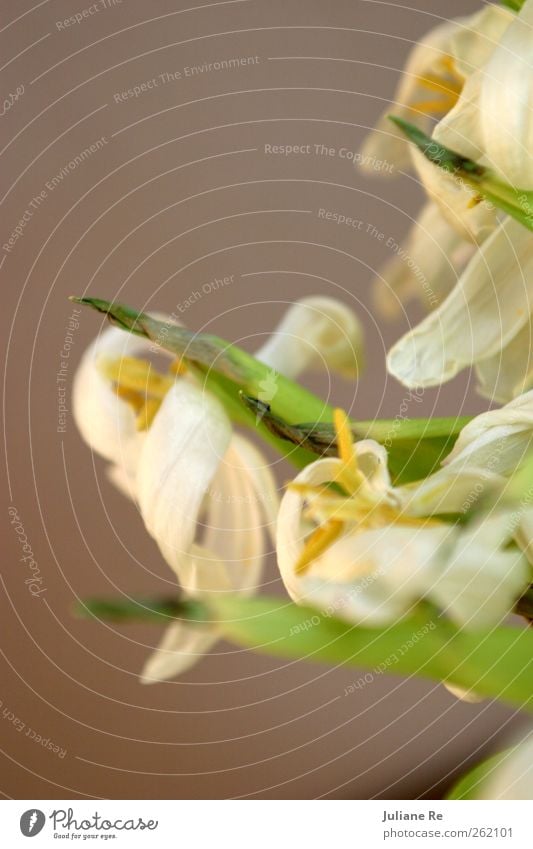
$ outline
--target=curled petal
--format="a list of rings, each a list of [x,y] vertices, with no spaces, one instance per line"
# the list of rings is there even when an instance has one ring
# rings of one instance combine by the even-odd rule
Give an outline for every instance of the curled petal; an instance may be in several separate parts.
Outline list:
[[[98,372],[97,363],[100,356],[118,358],[131,357],[149,349],[151,342],[114,327],[109,327],[91,344],[84,354],[75,376],[73,386],[73,417],[84,439],[92,449],[106,459],[119,464],[130,470],[135,467],[139,447],[137,443],[139,435],[136,428],[135,415],[129,404],[119,398],[108,381]]]
[[[330,369],[348,377],[356,376],[361,366],[363,335],[362,327],[356,315],[348,306],[333,298],[318,296],[312,296],[296,302],[290,307],[268,341],[255,353],[255,357],[287,377],[295,378],[308,368],[323,368]]]
[[[164,681],[178,676],[197,664],[219,639],[215,629],[210,627],[186,622],[177,621],[167,629],[157,649],[146,662],[143,668],[140,679],[142,684],[150,684]]]
[[[176,571],[181,556],[187,556],[196,536],[198,519],[206,493],[211,484],[231,439],[231,424],[222,406],[217,400],[189,381],[179,378],[166,395],[146,436],[139,459],[137,474],[137,491],[140,510],[147,529],[157,542],[166,560]]]
[[[489,238],[471,260],[462,275],[458,284],[442,305],[396,343],[390,351],[387,360],[389,371],[407,386],[434,386],[452,378],[462,369],[497,353],[511,341],[529,319],[533,293],[529,292],[533,274],[533,241],[527,229],[512,219],[506,219]]]
[[[468,18],[462,20],[451,38],[451,50],[457,70],[466,78],[486,64],[515,16],[511,10],[499,5],[489,4]]]
[[[516,469],[530,448],[533,434],[533,390],[515,399],[502,408],[492,410],[477,416],[463,428],[452,450],[443,463],[449,468],[472,467],[482,468],[501,475],[508,475]]]
[[[461,235],[445,219],[436,203],[430,201],[423,209],[410,231],[404,245],[393,247],[394,255],[382,269],[374,284],[374,299],[379,310],[385,317],[393,319],[401,314],[403,305],[416,297],[428,311],[435,308],[444,301],[457,282],[460,273],[473,253],[474,246],[465,242]]]

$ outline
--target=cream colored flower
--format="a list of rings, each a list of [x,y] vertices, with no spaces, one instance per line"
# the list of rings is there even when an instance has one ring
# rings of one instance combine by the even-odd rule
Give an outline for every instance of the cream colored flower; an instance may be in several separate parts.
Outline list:
[[[359,160],[363,168],[375,171],[375,161],[393,162],[399,167],[407,167],[410,161],[408,147],[403,136],[388,120],[388,115],[393,114],[430,131],[432,119],[442,119],[453,109],[460,96],[467,78],[486,63],[492,52],[513,19],[513,13],[499,6],[489,5],[473,15],[442,23],[429,32],[412,50],[403,73],[393,101],[366,140]],[[382,173],[389,173],[388,169],[382,169]]]
[[[184,593],[195,598],[214,592],[254,592],[258,586],[266,548],[266,536],[272,528],[278,502],[275,483],[266,461],[250,442],[234,432],[223,406],[175,363],[167,362],[171,369],[163,375],[149,362],[132,356],[143,351],[151,344],[111,327],[87,350],[77,375],[74,396],[74,414],[80,430],[91,447],[111,462],[110,477],[120,490],[137,501],[146,526],[179,579]],[[320,365],[354,375],[361,352],[361,332],[358,320],[347,307],[330,298],[308,298],[294,304],[272,339],[258,353],[264,363],[293,376],[305,367]],[[141,678],[146,683],[171,677],[192,666],[218,637],[215,628],[178,621],[169,627],[157,652],[147,662]],[[271,389],[275,397],[276,383],[274,370]]]
[[[448,147],[496,171],[504,181],[522,189],[533,190],[533,0],[526,0],[521,10],[511,21],[499,38],[497,46],[479,63],[476,71],[469,78],[455,106],[442,120],[435,129],[434,138]]]
[[[391,623],[411,610],[423,598],[429,598],[451,619],[464,627],[477,628],[497,623],[511,611],[517,598],[527,585],[531,574],[526,559],[519,551],[505,549],[515,529],[505,513],[473,523],[464,529],[423,515],[432,512],[459,510],[478,479],[493,483],[501,481],[495,474],[470,466],[459,474],[453,469],[444,469],[417,486],[392,488],[384,449],[369,439],[352,445],[346,422],[336,414],[340,458],[321,459],[308,466],[299,474],[282,499],[277,526],[277,548],[280,571],[289,594],[296,601],[331,610],[349,621],[369,626]]]

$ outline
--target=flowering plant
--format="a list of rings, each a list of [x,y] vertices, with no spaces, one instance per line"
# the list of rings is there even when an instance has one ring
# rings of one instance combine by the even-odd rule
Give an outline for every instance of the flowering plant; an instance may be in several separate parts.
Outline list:
[[[475,368],[481,393],[501,405],[476,417],[360,421],[304,389],[297,380],[307,368],[327,368],[353,381],[362,366],[362,333],[357,316],[340,301],[319,296],[295,302],[266,344],[253,356],[219,338],[192,332],[171,319],[90,297],[74,299],[106,315],[112,324],[85,353],[75,382],[74,413],[84,440],[108,462],[111,481],[138,505],[139,515],[180,583],[173,598],[131,601],[91,599],[83,603],[82,612],[122,620],[147,620],[166,626],[161,643],[142,669],[142,682],[162,681],[187,671],[221,637],[258,651],[442,681],[454,695],[471,701],[490,697],[532,711],[533,605],[533,387],[531,358],[533,254],[533,112],[533,0],[509,0],[505,5],[489,5],[473,16],[440,25],[414,49],[398,89],[393,123],[385,115],[366,141],[359,163],[382,160],[413,164],[429,197],[409,238],[408,251],[421,265],[432,265],[429,290],[399,258],[390,262],[376,281],[376,306],[388,316],[413,295],[428,303],[429,314],[393,346],[387,357],[388,372],[414,391],[444,383],[466,367]],[[288,598],[257,595],[270,539]],[[293,479],[282,493],[252,434],[295,466]]]

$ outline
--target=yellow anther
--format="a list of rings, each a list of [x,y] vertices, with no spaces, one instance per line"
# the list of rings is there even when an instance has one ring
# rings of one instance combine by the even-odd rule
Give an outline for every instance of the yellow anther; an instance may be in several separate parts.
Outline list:
[[[475,194],[470,200],[467,205],[468,209],[474,208],[475,207],[480,203],[482,202],[483,198],[480,194]]]
[[[339,483],[346,491],[350,495],[354,494],[364,482],[364,476],[358,469],[357,458],[353,443],[349,419],[345,412],[341,409],[335,409],[333,416],[333,420],[336,436],[339,457],[342,462],[342,466],[335,478],[335,482]]]
[[[337,448],[340,459],[347,464],[356,463],[356,456],[354,451],[351,431],[348,416],[341,408],[336,408],[333,414],[333,420],[337,441]]]
[[[462,77],[457,71],[452,57],[446,56],[440,62],[441,73],[428,73],[417,77],[416,80],[419,86],[437,95],[437,98],[415,100],[409,104],[410,108],[427,114],[446,115],[456,104],[463,88],[464,81]]]
[[[184,359],[179,357],[172,361],[169,367],[169,372],[176,375],[184,375],[187,371],[187,365]]]
[[[176,380],[171,374],[162,374],[155,369],[149,361],[132,357],[113,358],[102,356],[97,363],[98,370],[106,379],[112,383],[118,396],[132,407],[136,417],[136,425],[139,430],[146,430],[151,424],[165,396]],[[185,370],[185,366],[180,359],[176,359],[169,367],[169,371],[174,375],[182,374]]]
[[[158,372],[149,361],[131,357],[115,358],[102,357],[98,360],[97,367],[102,375],[122,389],[131,390],[162,399],[173,383],[173,378]]]
[[[136,425],[138,430],[141,431],[147,430],[150,426],[161,405],[160,399],[148,398],[139,412],[136,419]]]
[[[311,533],[306,542],[303,550],[298,558],[294,568],[296,574],[301,575],[306,572],[314,560],[322,554],[340,535],[344,528],[344,523],[337,520],[330,520]]]

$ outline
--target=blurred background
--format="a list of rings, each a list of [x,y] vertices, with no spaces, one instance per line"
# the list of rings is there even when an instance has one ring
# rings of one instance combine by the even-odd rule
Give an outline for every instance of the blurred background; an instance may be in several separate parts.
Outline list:
[[[2,339],[5,343],[5,479],[1,720],[2,794],[17,798],[393,798],[438,797],[467,765],[502,745],[522,721],[499,704],[460,704],[439,685],[381,675],[364,688],[345,696],[359,670],[289,662],[236,649],[224,643],[179,681],[143,687],[137,674],[162,633],[158,626],[119,626],[71,617],[74,600],[89,596],[169,594],[174,580],[133,506],[108,483],[103,464],[82,442],[70,415],[72,378],[84,349],[103,326],[100,315],[72,309],[68,294],[90,294],[144,308],[178,313],[191,329],[214,332],[254,351],[295,298],[318,293],[340,297],[357,310],[366,328],[367,370],[356,385],[318,376],[307,384],[362,419],[396,416],[407,391],[385,375],[386,348],[420,315],[416,308],[388,326],[375,312],[371,292],[372,275],[391,255],[390,239],[401,242],[423,198],[413,175],[368,178],[355,169],[352,159],[366,133],[392,99],[400,71],[415,40],[443,19],[475,10],[472,0],[421,0],[408,4],[366,0],[233,0],[205,3],[192,0],[101,0],[95,2],[4,0],[1,27],[4,105],[2,120]],[[439,391],[427,391],[409,415],[472,413],[484,408],[466,374]],[[37,598],[27,590],[27,564],[7,508],[15,509],[42,578]],[[268,593],[283,592],[272,557],[264,581]],[[322,209],[363,222],[356,228],[324,219]],[[300,145],[302,152],[284,156],[279,146]],[[289,470],[278,469],[280,486]]]

